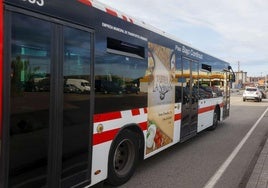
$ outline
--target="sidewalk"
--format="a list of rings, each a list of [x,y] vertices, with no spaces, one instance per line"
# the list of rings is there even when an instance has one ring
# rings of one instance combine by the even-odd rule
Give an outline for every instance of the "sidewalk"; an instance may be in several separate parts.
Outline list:
[[[248,182],[246,188],[268,188],[268,140],[266,140],[266,142],[262,150],[255,166]]]

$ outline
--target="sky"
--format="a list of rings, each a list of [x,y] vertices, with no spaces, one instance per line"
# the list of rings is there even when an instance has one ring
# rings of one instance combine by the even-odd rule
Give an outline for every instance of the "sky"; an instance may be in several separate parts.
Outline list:
[[[247,72],[247,76],[261,76],[268,75],[268,0],[155,0],[151,1],[137,0],[98,0],[101,2],[131,17],[144,22],[166,32],[182,41],[186,42],[195,48],[216,57],[226,61],[230,63],[234,71],[238,71],[238,66],[240,71]]]

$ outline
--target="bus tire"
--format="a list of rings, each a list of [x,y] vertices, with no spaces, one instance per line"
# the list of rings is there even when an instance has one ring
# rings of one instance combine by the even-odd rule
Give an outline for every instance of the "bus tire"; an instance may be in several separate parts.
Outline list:
[[[109,154],[108,169],[108,177],[106,181],[108,183],[112,185],[117,186],[121,185],[128,181],[134,173],[138,162],[138,155],[139,151],[138,146],[138,138],[135,133],[129,130],[123,130],[116,138],[113,143]]]
[[[219,115],[217,111],[218,110],[214,110],[213,117],[213,123],[211,127],[209,127],[209,131],[210,129],[211,131],[216,129],[218,125],[218,121],[219,123],[218,119],[218,115]]]

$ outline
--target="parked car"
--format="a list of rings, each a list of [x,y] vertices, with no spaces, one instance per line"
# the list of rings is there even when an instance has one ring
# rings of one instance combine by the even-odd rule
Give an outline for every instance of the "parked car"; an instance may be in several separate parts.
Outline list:
[[[90,85],[89,81],[82,79],[78,79],[68,78],[66,81],[66,85],[70,85],[69,86],[71,85],[76,87],[76,89],[78,89],[82,92],[86,93],[90,92]]]
[[[129,84],[124,87],[126,93],[134,93],[138,94],[140,92],[140,88],[133,84]]]
[[[81,90],[74,85],[70,84],[65,84],[64,87],[64,93],[81,93]]]
[[[260,90],[256,87],[246,87],[245,91],[243,93],[243,101],[250,100],[256,100],[257,102],[261,102],[262,100],[262,94]]]
[[[120,83],[115,81],[101,80],[96,80],[95,83],[95,91],[98,92],[102,92],[106,94],[110,93],[114,93],[119,94],[125,93],[125,90]]]
[[[204,86],[200,85],[199,88],[199,93],[202,99],[203,98],[211,98],[216,97],[216,93],[214,92],[213,92],[212,88],[211,88],[208,86]]]

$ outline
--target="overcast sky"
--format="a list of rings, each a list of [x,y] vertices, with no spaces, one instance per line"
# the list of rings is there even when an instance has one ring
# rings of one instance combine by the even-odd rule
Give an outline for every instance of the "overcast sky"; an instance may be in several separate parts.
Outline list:
[[[229,62],[232,66],[235,72],[238,70],[238,60],[240,63],[240,70],[248,72],[248,76],[258,76],[268,74],[268,0],[154,0],[150,1],[138,0],[98,0],[106,4],[115,9],[125,13],[131,17],[135,18],[160,29],[192,45],[192,46],[209,54]]]

